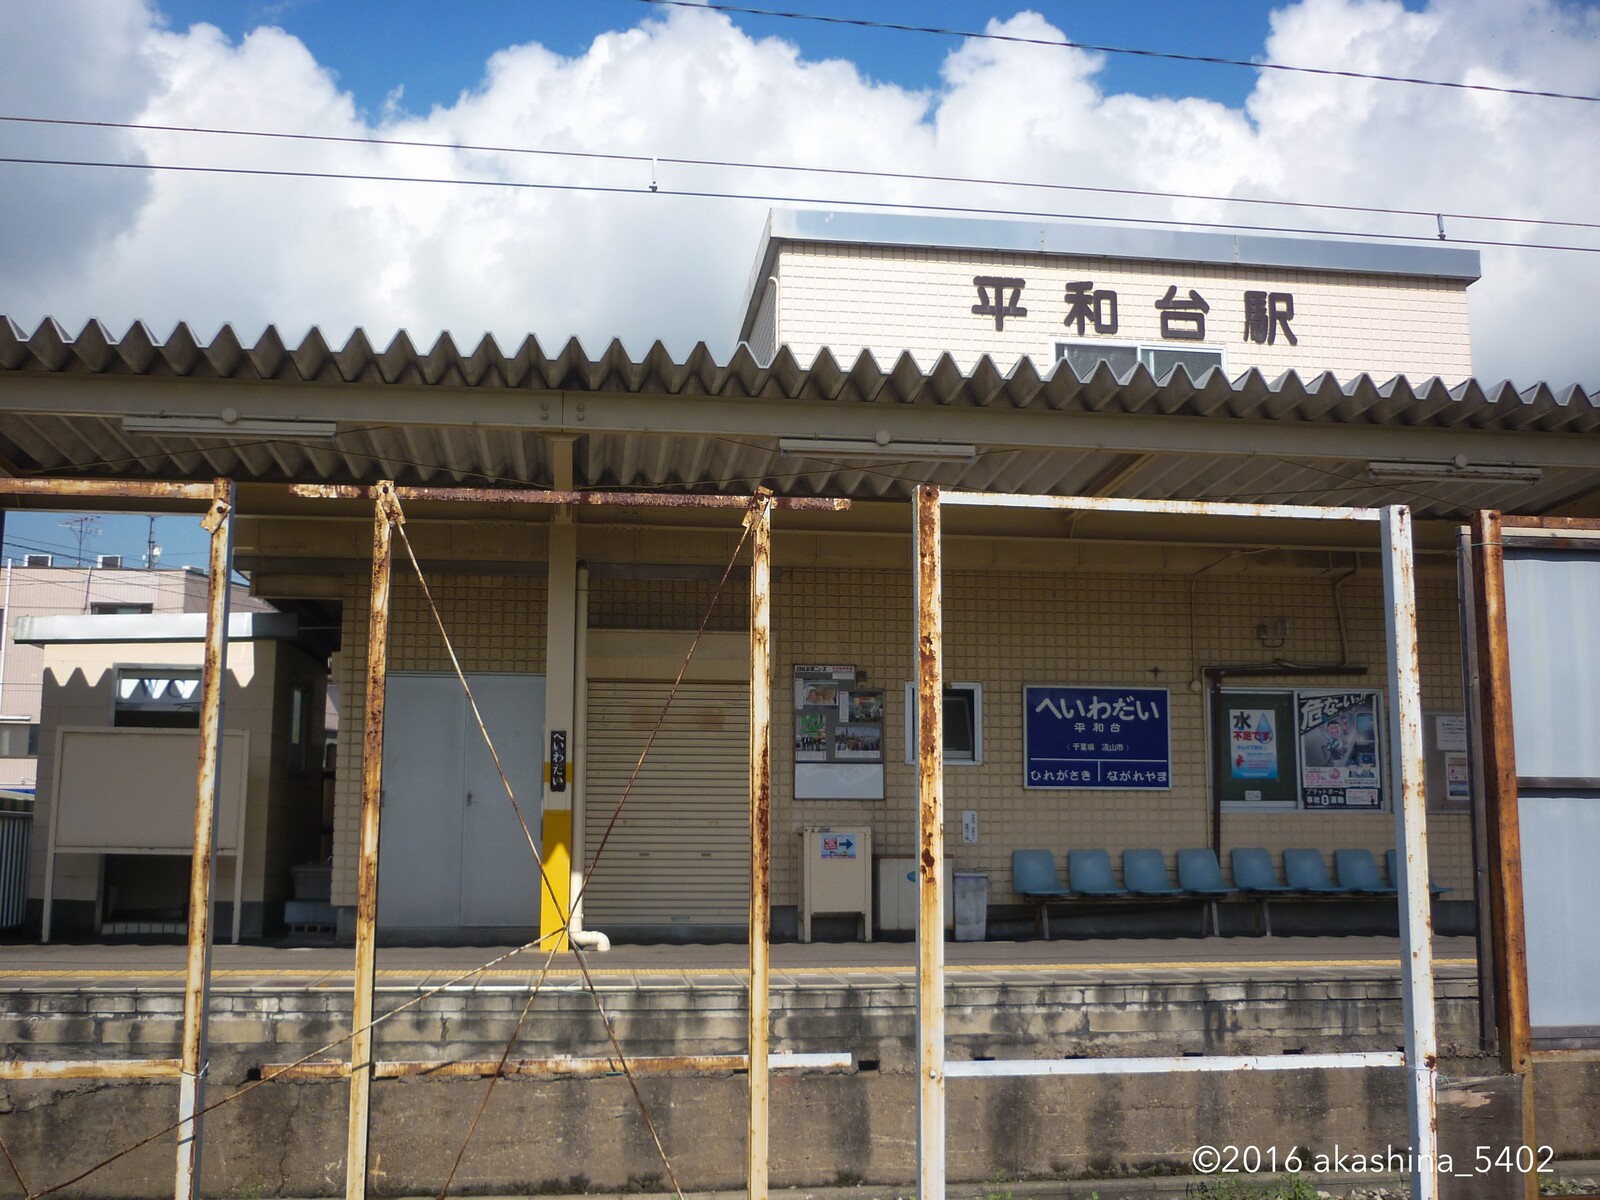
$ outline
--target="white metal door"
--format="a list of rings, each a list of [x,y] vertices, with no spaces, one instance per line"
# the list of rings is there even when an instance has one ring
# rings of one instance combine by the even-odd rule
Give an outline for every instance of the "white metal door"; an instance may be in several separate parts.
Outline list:
[[[749,869],[748,774],[749,705],[747,685],[688,683],[680,688],[595,870],[594,854],[671,688],[667,683],[592,682],[589,689],[587,783],[585,794],[585,855],[592,873],[584,895],[585,923],[598,930],[615,925],[744,925],[748,923]]]
[[[545,686],[541,676],[495,674],[469,676],[469,681],[529,833],[519,823],[494,762],[469,709],[466,713],[465,792],[461,868],[461,923],[467,926],[538,927],[540,914],[539,873],[528,835],[538,844],[541,838],[542,778]]]
[[[426,929],[509,926],[538,926],[537,868],[457,676],[450,674],[391,673],[387,684],[384,765],[384,802],[380,827],[379,924],[387,928]],[[532,675],[476,674],[468,678],[528,827],[536,840],[540,837],[544,678]]]
[[[378,922],[389,928],[439,928],[459,925],[462,839],[462,765],[465,727],[462,718],[462,690],[455,676],[391,673],[386,687],[383,788],[380,828]]]

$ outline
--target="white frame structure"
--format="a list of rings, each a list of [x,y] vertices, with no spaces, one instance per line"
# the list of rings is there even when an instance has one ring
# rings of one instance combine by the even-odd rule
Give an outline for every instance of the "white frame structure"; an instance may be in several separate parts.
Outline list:
[[[1438,1200],[1437,1037],[1433,997],[1433,970],[1413,543],[1410,508],[1307,507],[1205,501],[1147,501],[1097,497],[1023,496],[941,491],[936,485],[917,488],[913,531],[917,553],[915,599],[919,745],[918,1104],[918,1200],[945,1200],[946,1082],[949,1078],[1357,1068],[1407,1068],[1407,1103],[1412,1152],[1411,1193],[1415,1200]],[[946,1061],[942,906],[944,841],[942,753],[938,753],[942,712],[942,510],[945,506],[1320,521],[1360,521],[1378,524],[1381,536],[1392,715],[1388,727],[1397,844],[1405,850],[1399,890],[1404,1036],[1404,1052],[1357,1052],[1307,1056],[1236,1056]]]

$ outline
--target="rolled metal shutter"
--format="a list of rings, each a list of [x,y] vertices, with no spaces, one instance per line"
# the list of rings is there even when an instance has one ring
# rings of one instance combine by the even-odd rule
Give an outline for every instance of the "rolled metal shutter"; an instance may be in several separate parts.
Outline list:
[[[686,683],[680,687],[595,868],[595,853],[670,691],[669,683],[590,682],[584,855],[589,878],[584,900],[584,924],[600,931],[612,926],[747,925],[749,888],[748,755],[749,721],[748,686],[724,683]]]

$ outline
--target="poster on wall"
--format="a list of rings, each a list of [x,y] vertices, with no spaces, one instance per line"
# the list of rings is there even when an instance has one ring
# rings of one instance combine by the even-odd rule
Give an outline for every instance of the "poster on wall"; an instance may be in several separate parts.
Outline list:
[[[883,758],[884,691],[857,687],[857,669],[850,664],[802,664],[794,666],[794,721],[795,799],[883,799]]]
[[[1375,690],[1304,690],[1296,692],[1297,728],[1299,743],[1301,806],[1307,810],[1379,810],[1385,806],[1379,738],[1380,693]]]
[[[1213,783],[1223,803],[1273,804],[1292,809],[1297,805],[1299,793],[1298,746],[1294,692],[1286,689],[1219,689],[1212,697],[1209,712],[1212,739]]]
[[[1425,794],[1428,806],[1433,809],[1471,811],[1472,793],[1466,714],[1462,712],[1424,713],[1423,729],[1424,739]]]
[[[1136,687],[1086,687],[1047,685],[1024,687],[1024,787],[1034,789],[1168,790],[1171,786],[1171,754],[1169,694],[1167,689]]]
[[[1228,709],[1228,724],[1231,750],[1230,759],[1231,778],[1243,780],[1276,780],[1279,776],[1277,745],[1277,717],[1270,709]]]

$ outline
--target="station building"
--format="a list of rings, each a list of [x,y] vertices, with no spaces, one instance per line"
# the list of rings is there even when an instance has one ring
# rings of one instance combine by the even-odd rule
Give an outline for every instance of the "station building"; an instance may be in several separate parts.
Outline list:
[[[284,483],[539,487],[695,497],[752,492],[849,498],[848,512],[778,512],[774,523],[773,929],[780,937],[800,930],[805,853],[905,857],[914,853],[912,489],[1322,506],[1411,505],[1415,518],[1432,875],[1469,914],[1476,880],[1457,574],[1458,527],[1468,511],[1600,515],[1600,408],[1580,388],[1486,386],[1473,379],[1466,298],[1479,258],[1458,248],[775,210],[757,249],[734,355],[584,347],[415,345],[404,333],[380,351],[360,331],[336,350],[315,331],[291,348],[272,331],[248,348],[227,329],[203,344],[182,326],[167,339],[0,324],[0,452],[21,472],[174,478],[233,477],[240,485],[235,559],[260,596],[341,630],[333,664],[344,730],[361,729],[372,537],[370,501],[289,495]],[[1288,506],[1271,518],[979,508],[946,514],[944,586],[947,844],[957,870],[987,874],[991,906],[1015,905],[1013,850],[1160,849],[1253,847],[1387,850],[1394,845],[1383,598],[1376,530],[1369,522],[1300,520]],[[737,509],[446,502],[408,503],[406,530],[532,833],[593,931],[673,939],[741,938],[747,918],[748,592]],[[391,938],[507,940],[537,926],[541,903],[526,840],[457,681],[427,597],[397,547],[391,625],[378,924]],[[361,738],[341,737],[335,789],[332,898],[348,925],[355,902]],[[616,808],[701,625],[698,646],[619,815]],[[824,852],[802,835],[818,828],[851,835]]]

